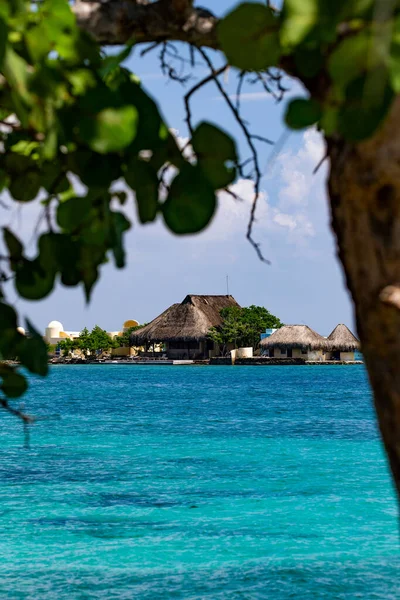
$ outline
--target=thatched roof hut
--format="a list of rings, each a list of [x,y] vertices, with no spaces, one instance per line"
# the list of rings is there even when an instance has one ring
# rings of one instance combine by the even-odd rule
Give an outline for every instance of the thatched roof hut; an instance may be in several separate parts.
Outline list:
[[[187,295],[181,304],[174,304],[146,326],[132,333],[130,342],[134,345],[142,345],[147,342],[153,343],[177,341],[198,341],[205,340],[211,327],[217,326],[222,323],[220,312],[224,307],[239,306],[235,299],[229,295]]]
[[[305,325],[285,325],[276,331],[270,336],[262,340],[260,344],[262,348],[267,349],[277,348],[281,349],[298,348],[304,350],[323,350],[328,348],[328,341],[312,329]]]
[[[356,336],[352,333],[346,325],[342,324],[338,324],[328,337],[327,340],[330,345],[328,349],[332,351],[351,352],[355,351],[360,349],[360,343]]]

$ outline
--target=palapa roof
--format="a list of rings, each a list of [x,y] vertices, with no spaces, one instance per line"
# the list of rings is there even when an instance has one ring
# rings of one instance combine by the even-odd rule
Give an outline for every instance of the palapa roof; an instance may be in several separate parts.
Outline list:
[[[141,345],[147,342],[188,341],[197,341],[206,339],[210,328],[222,324],[220,313],[221,309],[233,306],[239,306],[235,299],[230,295],[187,295],[181,304],[174,304],[143,328],[132,333],[130,342],[136,345]]]
[[[304,325],[285,325],[277,330],[270,336],[261,341],[261,346],[264,348],[279,348],[283,349],[292,348],[298,348],[311,350],[328,349],[328,341],[308,326]]]
[[[328,337],[327,340],[330,344],[330,350],[335,351],[354,351],[360,349],[360,343],[356,336],[354,335],[346,325],[342,324],[338,324]]]

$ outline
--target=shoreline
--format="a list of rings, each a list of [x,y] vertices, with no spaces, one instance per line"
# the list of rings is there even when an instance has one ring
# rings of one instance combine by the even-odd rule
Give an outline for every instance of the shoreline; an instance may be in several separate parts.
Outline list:
[[[55,366],[81,365],[102,366],[100,365],[158,366],[254,366],[265,366],[269,367],[276,366],[345,366],[364,365],[363,361],[308,361],[300,359],[265,359],[258,357],[242,359],[237,359],[233,365],[231,359],[223,357],[206,360],[171,360],[166,359],[132,360],[111,360],[89,361],[50,361],[48,365]]]

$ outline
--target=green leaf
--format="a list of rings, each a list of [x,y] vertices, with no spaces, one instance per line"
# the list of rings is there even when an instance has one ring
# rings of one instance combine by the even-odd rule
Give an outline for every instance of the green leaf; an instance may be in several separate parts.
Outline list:
[[[93,246],[85,245],[81,245],[79,265],[80,271],[80,279],[83,283],[87,303],[89,301],[93,287],[98,278],[98,266],[103,258],[103,252],[95,252]]]
[[[14,177],[10,183],[9,188],[10,193],[15,200],[22,202],[29,202],[35,199],[39,192],[41,185],[41,179],[40,172],[34,168],[30,168],[21,176]]]
[[[0,168],[0,192],[4,189],[7,184],[8,180],[8,178],[7,174],[5,170]]]
[[[101,154],[118,151],[123,149],[130,144],[135,137],[136,133],[138,113],[134,106],[125,106],[118,108],[106,108],[100,112],[92,116],[83,117],[80,121],[79,128],[82,139],[86,141],[91,149]]]
[[[121,160],[119,156],[115,155],[104,155],[93,152],[89,150],[80,150],[72,154],[70,158],[73,162],[72,167],[75,173],[79,175],[83,183],[90,188],[95,188],[108,187],[121,176]]]
[[[12,258],[12,261],[10,261],[11,267],[12,269],[15,262],[22,259],[23,255],[23,246],[19,239],[15,235],[13,232],[6,227],[3,227],[3,235],[4,241],[8,250],[10,258]]]
[[[177,234],[190,234],[199,232],[207,226],[214,214],[217,206],[215,193],[213,188],[202,172],[198,167],[186,164],[172,182],[168,196],[162,208],[165,222],[171,231]]]
[[[51,30],[48,23],[44,22],[37,25],[34,25],[26,32],[25,37],[26,44],[31,58],[33,62],[40,61],[48,55],[53,46],[53,37],[51,34]]]
[[[108,75],[120,65],[124,61],[128,59],[131,53],[134,46],[134,41],[129,42],[122,51],[114,55],[111,55],[104,58],[100,67],[99,72],[103,78]]]
[[[58,149],[58,135],[57,130],[55,126],[48,128],[45,138],[42,145],[42,155],[43,159],[48,160],[52,160],[56,157]]]
[[[72,29],[76,26],[76,22],[75,17],[69,5],[68,0],[45,0],[43,8],[44,8],[43,12],[46,19],[50,19],[56,23],[60,31],[65,31],[65,28]]]
[[[317,23],[319,18],[319,0],[285,0],[282,15],[282,23],[280,31],[280,39],[283,46],[291,48],[300,44]]]
[[[228,162],[233,163],[237,163],[238,158],[234,140],[222,130],[207,122],[202,122],[196,129],[192,138],[192,146],[198,158],[199,164],[214,189],[221,189],[233,182],[236,176],[236,169],[232,166],[226,166]]]
[[[87,220],[91,213],[92,205],[90,198],[86,197],[75,197],[59,204],[57,211],[57,222],[62,229],[69,231],[73,231],[77,229]]]
[[[6,22],[10,14],[10,8],[7,2],[3,2],[1,3],[0,4],[0,15]]]
[[[339,19],[341,6],[348,0],[285,0],[281,15],[280,41],[286,52],[291,51],[306,41],[314,47],[318,45],[322,42],[330,43],[335,41],[337,34],[336,29]]]
[[[38,254],[37,259],[44,271],[51,271],[56,272],[58,267],[57,256],[57,245],[58,239],[62,237],[62,235],[50,232],[41,235],[38,242]]]
[[[360,34],[346,38],[340,43],[329,57],[328,66],[329,73],[335,83],[345,86],[353,80],[361,75],[366,68],[366,62],[370,44],[370,38],[365,32],[361,32]]]
[[[72,91],[75,96],[83,95],[91,88],[96,87],[96,78],[93,72],[86,68],[82,68],[69,71],[65,72],[65,77],[70,83],[72,87]]]
[[[27,335],[19,346],[19,357],[22,364],[32,373],[43,376],[47,375],[48,371],[48,357],[46,344],[39,332],[35,329],[30,321],[26,318],[26,323]]]
[[[340,21],[360,18],[367,19],[372,19],[374,15],[374,12],[376,4],[376,0],[341,0],[341,6],[340,11],[338,10],[340,15],[339,19]]]
[[[45,270],[40,263],[38,259],[31,261],[25,260],[22,266],[18,267],[16,271],[15,285],[18,293],[21,297],[30,300],[39,300],[47,296],[52,290],[54,286],[55,276],[55,272],[51,270]]]
[[[62,174],[62,165],[57,161],[50,162],[46,162],[41,165],[41,186],[52,195],[58,194],[62,194],[70,189],[70,183],[66,175],[67,174]]]
[[[23,124],[27,123],[27,106],[32,105],[32,97],[29,91],[28,80],[28,75],[29,71],[27,62],[9,46],[7,46],[3,62],[2,70],[9,86],[11,87],[12,97],[16,113]]]
[[[49,0],[41,5],[37,13],[37,22],[31,25],[25,35],[25,39],[27,47],[33,62],[37,62],[46,58],[50,51],[54,50],[63,58],[70,59],[76,55],[76,47],[77,33],[75,20],[71,10],[66,0]]]
[[[242,3],[224,18],[218,26],[217,34],[222,48],[230,64],[244,70],[261,70],[278,64],[280,53],[278,30],[279,30],[279,21],[272,10],[263,4],[255,3]]]
[[[325,63],[325,58],[319,49],[309,49],[301,47],[295,52],[294,58],[297,69],[300,74],[307,78],[313,78],[320,72],[323,67]]]
[[[64,285],[71,286],[75,286],[82,280],[80,264],[82,244],[82,240],[70,235],[66,233],[48,233],[41,236],[39,240],[39,254],[37,259],[43,271],[48,272],[61,272],[61,280]]]
[[[388,61],[388,57],[387,46],[381,36],[373,35],[373,32],[367,31],[362,31],[359,34],[345,38],[336,48],[329,58],[328,65],[328,71],[335,84],[342,86],[347,86],[350,82],[359,77],[368,71],[374,69],[381,64],[384,68]]]
[[[389,70],[391,85],[396,94],[400,92],[400,17],[397,17],[394,21],[393,25],[392,42],[390,50],[389,65]]]
[[[9,305],[3,302],[0,302],[0,331],[4,332],[4,330],[9,329],[16,330],[17,326],[17,318],[15,310]]]
[[[172,137],[161,116],[157,105],[154,101],[143,89],[137,82],[130,80],[124,82],[120,87],[120,92],[123,98],[124,102],[134,105],[138,112],[137,134],[129,149],[136,154],[141,150],[150,150],[154,151],[167,146],[174,147],[170,142]]]
[[[138,214],[140,222],[143,223],[153,222],[156,217],[159,208],[158,199],[158,192],[159,184],[157,174],[154,168],[148,162],[135,158],[129,163],[127,171],[125,175],[125,179],[129,186],[135,191]]]
[[[15,398],[19,397],[24,394],[28,386],[26,380],[24,376],[16,372],[10,368],[6,370],[2,364],[0,371],[0,375],[3,379],[2,383],[1,388],[5,395],[11,398]]]
[[[123,233],[129,230],[131,225],[127,218],[120,212],[111,212],[113,226],[112,237],[112,247],[117,268],[123,268],[125,265],[125,252],[123,246]]]
[[[5,56],[7,43],[7,39],[8,31],[7,26],[5,22],[1,17],[0,20],[0,70]]]
[[[37,152],[41,145],[38,142],[25,139],[21,139],[12,145],[10,143],[12,139],[12,134],[8,136],[7,142],[9,149],[15,154],[24,156],[28,157],[33,155]]]
[[[291,128],[296,130],[308,127],[319,121],[322,115],[321,105],[316,100],[312,99],[296,98],[289,103],[285,116],[285,123]]]
[[[376,131],[383,121],[386,116],[391,105],[394,97],[393,91],[388,84],[388,75],[386,71],[382,69],[378,69],[373,72],[368,73],[367,77],[362,77],[352,82],[346,90],[346,96],[345,101],[338,115],[338,129],[340,134],[346,139],[354,142],[358,142],[371,136]]]
[[[338,119],[340,108],[337,106],[333,106],[328,104],[324,106],[323,114],[319,122],[320,129],[324,131],[326,137],[329,137],[336,133],[338,128]]]
[[[1,333],[0,338],[0,353],[2,359],[11,359],[15,358],[17,354],[16,349],[16,345],[21,335],[17,330],[17,318],[15,310],[9,305],[3,302],[0,302],[0,329]]]

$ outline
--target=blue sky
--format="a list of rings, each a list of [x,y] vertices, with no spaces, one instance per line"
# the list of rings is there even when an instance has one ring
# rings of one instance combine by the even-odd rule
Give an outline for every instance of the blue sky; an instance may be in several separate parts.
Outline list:
[[[353,326],[352,309],[335,252],[333,236],[330,230],[325,184],[327,168],[324,164],[314,176],[313,171],[325,152],[322,140],[316,131],[301,133],[287,132],[282,117],[287,100],[278,104],[255,86],[245,88],[242,103],[242,112],[253,132],[279,142],[277,150],[260,143],[259,148],[263,170],[262,193],[259,203],[254,236],[262,245],[263,254],[271,261],[270,267],[260,262],[245,237],[253,186],[249,181],[239,180],[235,185],[236,190],[245,200],[236,203],[229,195],[221,194],[217,215],[208,230],[196,236],[177,237],[167,232],[161,221],[144,226],[138,224],[132,201],[129,210],[136,224],[127,236],[128,266],[120,272],[110,264],[103,267],[100,281],[96,286],[91,303],[87,307],[81,289],[58,287],[52,295],[37,303],[17,301],[17,308],[42,329],[53,319],[60,320],[66,329],[75,330],[97,324],[109,330],[118,330],[125,319],[134,318],[142,322],[149,321],[172,303],[181,301],[187,293],[226,294],[226,276],[229,275],[229,290],[241,305],[257,304],[265,306],[287,323],[305,323],[327,335],[339,321]],[[206,66],[198,66],[193,72],[193,79],[184,87],[162,75],[157,50],[141,58],[139,47],[128,61],[128,66],[141,77],[144,87],[158,100],[169,125],[182,139],[188,135],[184,119],[183,96],[192,83],[206,74]],[[194,121],[209,120],[224,128],[236,137],[241,156],[246,159],[249,154],[244,140],[214,84],[210,83],[195,96],[192,106]],[[34,225],[35,205],[30,205],[6,215],[6,221],[27,238]],[[202,4],[220,15],[233,6],[232,2],[221,0]],[[229,94],[235,95],[236,79],[233,69],[223,81]],[[289,96],[305,94],[296,83],[288,80]],[[209,53],[218,65],[220,59],[216,53]],[[16,295],[10,291],[10,300]]]

